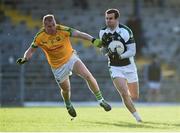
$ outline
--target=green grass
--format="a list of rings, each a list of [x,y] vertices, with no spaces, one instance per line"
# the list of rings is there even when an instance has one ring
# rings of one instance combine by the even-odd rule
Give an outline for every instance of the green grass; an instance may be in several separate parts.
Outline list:
[[[61,107],[38,107],[16,108],[0,108],[0,131],[63,131],[91,131],[89,132],[96,131],[100,131],[105,132],[112,131],[110,132],[117,131],[152,131],[150,132],[157,131],[180,131],[180,106],[173,106],[155,107],[151,106],[149,107],[141,106],[137,108],[140,113],[142,117],[144,122],[139,124],[135,120],[127,110],[123,107],[113,107],[112,111],[106,113],[102,108],[98,107],[76,107],[78,117],[71,121],[71,117],[67,113],[65,108]]]

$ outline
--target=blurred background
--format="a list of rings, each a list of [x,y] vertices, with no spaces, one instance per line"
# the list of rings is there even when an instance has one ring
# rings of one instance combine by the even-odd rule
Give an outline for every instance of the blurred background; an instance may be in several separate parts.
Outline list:
[[[104,20],[104,12],[109,8],[116,8],[120,10],[121,15],[120,22],[129,26],[133,31],[137,45],[137,53],[135,58],[138,69],[140,88],[140,98],[138,102],[155,102],[176,103],[180,102],[180,0],[94,0],[25,0],[1,0],[0,3],[0,106],[23,106],[31,102],[62,102],[59,89],[54,79],[53,75],[44,55],[39,48],[31,60],[26,64],[22,66],[18,66],[16,63],[16,59],[22,56],[31,43],[33,38],[41,27],[42,23],[42,17],[47,14],[54,14],[57,21],[57,23],[71,27],[88,33],[96,37],[98,37],[99,30],[105,26]],[[107,64],[107,58],[101,55],[98,50],[91,46],[90,42],[85,41],[78,39],[72,39],[73,48],[77,50],[80,57],[95,77],[97,80],[104,96],[107,101],[115,102],[120,101],[119,96],[113,85],[109,75]],[[72,101],[83,102],[90,102],[95,101],[95,97],[91,93],[84,80],[75,75],[71,76],[72,97]],[[160,85],[159,87],[151,88],[148,81],[153,80]]]

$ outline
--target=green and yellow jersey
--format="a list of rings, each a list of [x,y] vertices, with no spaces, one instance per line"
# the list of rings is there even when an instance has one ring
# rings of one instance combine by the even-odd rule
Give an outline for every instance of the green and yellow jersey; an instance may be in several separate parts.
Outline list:
[[[71,45],[70,38],[70,37],[72,33],[73,29],[62,25],[58,25],[56,26],[57,32],[55,35],[50,35],[45,32],[45,28],[44,27],[38,32],[34,38],[33,43],[32,41],[31,47],[35,48],[40,47],[44,52],[47,58],[48,62],[52,68],[57,68],[61,66],[67,62],[70,58],[73,52],[73,49]]]

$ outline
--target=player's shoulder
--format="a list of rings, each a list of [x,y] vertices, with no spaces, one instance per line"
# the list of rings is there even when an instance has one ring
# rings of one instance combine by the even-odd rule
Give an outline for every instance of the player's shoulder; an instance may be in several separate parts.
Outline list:
[[[106,26],[102,28],[101,28],[99,32],[100,36],[101,36],[106,32],[107,26]]]
[[[131,35],[132,34],[132,30],[126,25],[121,23],[119,24],[119,28],[125,30]]]
[[[36,34],[34,38],[36,38],[40,36],[44,33],[45,33],[45,28],[43,26]]]
[[[43,27],[37,32],[37,36],[38,35],[45,32],[45,28]]]
[[[70,30],[70,27],[63,25],[61,25],[57,24],[56,26],[57,30],[68,31]]]
[[[127,25],[120,23],[119,26],[119,28],[130,29]]]
[[[107,28],[107,26],[104,26],[104,27],[99,30],[101,31],[105,31]]]
[[[61,31],[62,33],[67,34],[70,36],[72,36],[72,34],[75,29],[72,28],[64,25],[59,25],[59,23],[56,27],[56,29]]]

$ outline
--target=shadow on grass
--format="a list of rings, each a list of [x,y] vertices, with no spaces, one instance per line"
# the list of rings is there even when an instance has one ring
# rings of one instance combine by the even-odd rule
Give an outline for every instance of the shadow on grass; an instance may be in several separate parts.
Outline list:
[[[164,126],[168,126],[180,128],[180,124],[177,123],[175,124],[170,123],[166,122],[168,123],[162,122],[154,122],[150,121],[146,121],[142,123],[147,124],[155,125]]]
[[[148,130],[149,128],[149,130],[153,129],[158,130],[156,129],[162,130],[171,129],[175,129],[179,128],[179,124],[170,124],[166,123],[156,122],[145,121],[141,123],[135,123],[122,121],[112,122],[106,122],[98,121],[94,122],[90,121],[84,121],[84,122],[92,124],[93,123],[94,123],[98,125],[103,125],[114,126],[118,127],[131,128],[136,128],[143,129],[143,128]]]

